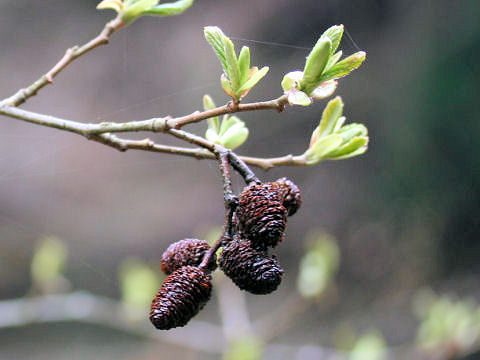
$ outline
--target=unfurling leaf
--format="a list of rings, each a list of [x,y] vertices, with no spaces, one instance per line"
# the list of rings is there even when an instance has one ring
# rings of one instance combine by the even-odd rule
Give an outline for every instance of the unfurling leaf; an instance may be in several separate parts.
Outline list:
[[[107,9],[112,9],[116,11],[118,13],[122,11],[123,9],[123,4],[121,0],[103,0],[98,4],[96,8],[100,10]]]
[[[347,76],[351,72],[359,67],[363,63],[366,58],[366,52],[360,51],[346,58],[332,66],[322,76],[322,81],[325,81],[333,79],[338,79]]]
[[[216,116],[211,118],[207,119],[207,123],[209,127],[209,129],[211,129],[216,133],[218,133],[220,128],[220,121],[218,116]],[[203,106],[205,111],[214,109],[216,106],[212,98],[208,95],[204,95],[203,100]],[[208,139],[212,142],[213,140]]]
[[[323,71],[329,59],[330,55],[330,51],[332,44],[330,38],[326,37],[321,37],[317,42],[307,58],[303,73],[303,77],[300,83],[300,89],[309,95],[320,83],[320,79]]]
[[[208,26],[204,28],[205,39],[209,42],[220,61],[224,72],[221,77],[221,84],[223,89],[235,102],[239,102],[265,75],[268,71],[268,67],[264,67],[260,70],[256,67],[250,68],[250,51],[248,47],[243,46],[237,59],[234,46],[231,40],[217,27]]]
[[[268,73],[269,69],[269,67],[264,67],[258,71],[258,67],[254,67],[252,72],[247,81],[243,83],[243,84],[238,91],[240,92],[244,92],[251,89],[252,88]]]
[[[310,105],[312,101],[310,97],[305,93],[302,91],[294,89],[293,89],[288,92],[288,101],[290,105],[295,105],[306,106]]]
[[[336,160],[345,159],[363,154],[367,150],[368,142],[368,130],[364,125],[354,123],[344,126],[345,118],[342,114],[344,105],[340,97],[337,97],[328,103],[323,112],[321,120],[319,124],[315,129],[312,134],[309,147],[304,154],[307,164],[310,165],[316,164],[324,160]]]
[[[124,4],[123,14],[122,15],[122,19],[126,25],[135,20],[139,17],[144,14],[153,7],[158,4],[159,0],[139,0],[135,2],[127,3],[128,5]]]
[[[335,25],[326,30],[322,35],[322,36],[328,37],[331,41],[332,45],[330,50],[331,56],[335,53],[339,46],[342,38],[343,37],[344,27],[343,25]]]
[[[178,15],[182,13],[192,6],[194,0],[181,0],[170,3],[167,3],[155,6],[144,13],[148,15],[163,16],[171,16]]]
[[[293,71],[288,73],[287,73],[284,77],[281,83],[282,89],[283,89],[285,93],[293,89],[298,89],[299,85],[300,82],[303,77],[303,71]]]

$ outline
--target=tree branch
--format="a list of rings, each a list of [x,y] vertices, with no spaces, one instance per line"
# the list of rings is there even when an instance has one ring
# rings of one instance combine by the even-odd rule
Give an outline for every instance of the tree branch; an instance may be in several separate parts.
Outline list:
[[[101,45],[107,44],[112,34],[124,26],[124,24],[119,15],[117,18],[107,23],[99,35],[82,46],[75,46],[68,49],[63,57],[45,74],[28,87],[21,89],[15,94],[1,102],[0,101],[0,106],[7,104],[7,105],[18,106],[22,104],[31,97],[35,95],[41,89],[45,86],[52,83],[54,78],[74,60]]]

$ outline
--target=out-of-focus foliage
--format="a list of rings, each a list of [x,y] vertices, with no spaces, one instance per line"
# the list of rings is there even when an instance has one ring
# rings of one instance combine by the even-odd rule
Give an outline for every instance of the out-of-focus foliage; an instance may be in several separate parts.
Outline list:
[[[239,339],[238,339],[230,344],[229,347],[223,356],[223,360],[262,360],[262,343],[255,338],[251,337],[244,337]]]
[[[145,307],[149,306],[155,293],[161,282],[158,275],[147,265],[137,259],[129,258],[122,263],[119,270],[119,276],[121,288],[121,294],[123,302],[127,304],[139,307]]]
[[[41,289],[45,291],[52,288],[52,284],[58,281],[62,276],[68,256],[68,250],[61,240],[59,238],[52,236],[48,236],[39,240],[31,262],[31,275],[33,284]]]
[[[349,357],[349,360],[381,360],[386,359],[386,345],[385,341],[380,333],[372,331],[359,337],[355,343]]]
[[[305,297],[316,297],[322,294],[330,282],[337,271],[340,259],[340,253],[334,237],[326,233],[322,232],[314,232],[307,237],[308,248],[305,254],[301,259],[299,273],[297,281],[297,288],[300,294]]]
[[[466,351],[474,344],[480,340],[480,308],[474,301],[468,300],[455,300],[448,296],[438,296],[429,290],[421,290],[414,299],[414,310],[421,322],[417,335],[417,340],[420,346],[425,349],[435,349],[445,347],[452,347],[460,351]]]

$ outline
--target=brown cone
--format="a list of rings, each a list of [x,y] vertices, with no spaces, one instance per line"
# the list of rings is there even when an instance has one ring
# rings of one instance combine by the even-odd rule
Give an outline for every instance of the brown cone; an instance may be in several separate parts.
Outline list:
[[[250,240],[253,247],[259,249],[265,249],[270,246],[274,247],[283,239],[287,217],[287,209],[282,205],[284,188],[283,185],[272,183],[266,183],[264,184],[257,184],[246,187],[240,195],[239,204],[236,210],[236,216],[238,228],[244,237]]]
[[[285,177],[278,179],[275,183],[283,187],[284,191],[283,198],[283,204],[288,212],[288,216],[291,216],[296,213],[301,206],[302,200],[301,193],[297,185],[296,185],[290,180]]]
[[[248,241],[243,241],[233,240],[225,246],[219,259],[219,264],[224,273],[241,289],[254,294],[267,294],[276,290],[282,279],[283,271],[275,256],[270,257],[264,252],[253,249]]]
[[[176,270],[184,266],[190,265],[193,266],[199,266],[202,261],[204,256],[210,247],[205,240],[193,239],[185,239],[174,243],[169,246],[162,256],[161,263],[161,268],[164,273],[168,275],[172,273]],[[215,270],[217,266],[216,261],[216,256],[213,255],[208,265],[207,269],[211,271]]]
[[[172,273],[165,281],[152,302],[151,309],[149,316],[151,323],[158,329],[165,330],[186,325],[190,319],[198,313],[204,306],[211,296],[211,276],[206,274],[197,267],[189,266],[185,266]]]

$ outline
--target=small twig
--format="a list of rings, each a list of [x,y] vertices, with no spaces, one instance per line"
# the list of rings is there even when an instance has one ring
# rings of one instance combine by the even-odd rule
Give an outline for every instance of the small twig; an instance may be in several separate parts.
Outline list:
[[[250,185],[254,183],[260,184],[261,182],[258,178],[242,159],[237,155],[233,152],[229,152],[229,157],[230,163],[235,170],[242,176],[246,184]]]
[[[22,104],[45,86],[52,83],[54,78],[74,60],[101,45],[107,44],[112,34],[124,26],[120,16],[107,23],[99,35],[82,46],[75,46],[68,49],[63,57],[44,75],[29,86],[20,90],[12,96],[4,101],[0,102],[0,105],[9,104],[7,105],[18,106]]]
[[[183,117],[176,118],[174,122],[174,127],[177,129],[181,129],[185,125],[202,121],[214,117],[226,114],[240,112],[263,110],[276,110],[280,112],[284,110],[285,106],[288,102],[288,97],[285,95],[273,100],[261,102],[233,105],[229,103],[223,106],[213,109],[201,112],[198,111]]]

